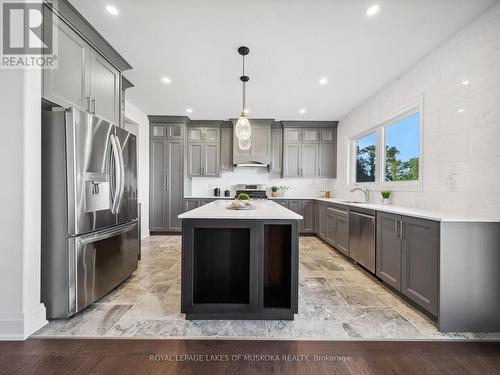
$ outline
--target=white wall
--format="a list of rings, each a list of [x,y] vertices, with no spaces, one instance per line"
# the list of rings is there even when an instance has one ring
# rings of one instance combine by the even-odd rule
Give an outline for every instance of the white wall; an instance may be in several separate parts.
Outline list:
[[[138,200],[141,204],[141,237],[145,238],[149,236],[149,121],[146,114],[144,113],[130,102],[126,101],[125,106],[125,118],[133,123],[137,125],[138,131],[137,137],[138,153],[138,166]]]
[[[40,252],[41,168],[40,164],[41,146],[41,74],[39,70],[22,71],[18,70],[0,70],[0,102],[2,145],[0,149],[0,159],[2,163],[2,182],[0,186],[0,195],[2,199],[2,208],[0,212],[0,252],[1,256],[0,267],[0,339],[24,339],[46,324],[44,305],[40,303]]]
[[[275,173],[268,173],[267,168],[257,167],[235,167],[234,172],[222,172],[221,177],[216,178],[196,177],[192,178],[190,190],[186,190],[186,195],[199,196],[212,196],[214,187],[220,187],[222,196],[225,189],[231,190],[232,197],[235,192],[234,186],[237,184],[264,184],[269,188],[274,185],[278,186],[282,185],[291,186],[286,196],[295,197],[319,197],[319,190],[333,190],[335,185],[335,179],[315,178],[280,178],[280,175]]]
[[[395,110],[423,97],[423,124],[424,128],[423,145],[423,185],[421,191],[409,192],[395,191],[392,198],[394,204],[445,211],[490,216],[500,216],[500,5],[497,5],[447,42],[342,120],[338,128],[338,175],[336,194],[346,198],[350,196],[348,174],[348,150],[349,140],[378,124]],[[379,201],[379,194],[371,194],[373,200]],[[471,84],[463,86],[462,82],[469,80]],[[460,109],[466,110],[459,114]]]

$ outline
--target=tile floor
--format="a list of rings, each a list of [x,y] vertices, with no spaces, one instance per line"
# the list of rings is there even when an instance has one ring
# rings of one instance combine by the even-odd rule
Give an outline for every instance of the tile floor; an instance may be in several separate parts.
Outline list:
[[[124,283],[99,301],[74,317],[66,320],[54,320],[37,332],[35,336],[102,336],[135,337],[225,337],[267,338],[326,339],[336,340],[347,339],[499,339],[500,334],[440,333],[428,318],[411,307],[364,270],[354,265],[332,248],[315,237],[300,237],[300,267],[299,312],[294,321],[187,321],[180,312],[180,236],[153,236],[143,241],[142,256],[138,270]]]

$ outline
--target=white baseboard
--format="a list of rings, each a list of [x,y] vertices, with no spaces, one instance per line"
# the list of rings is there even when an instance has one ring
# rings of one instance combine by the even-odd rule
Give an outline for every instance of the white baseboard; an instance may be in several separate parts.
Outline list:
[[[25,340],[34,333],[48,323],[46,319],[46,310],[44,305],[41,302],[37,307],[26,313],[0,313],[0,340]]]

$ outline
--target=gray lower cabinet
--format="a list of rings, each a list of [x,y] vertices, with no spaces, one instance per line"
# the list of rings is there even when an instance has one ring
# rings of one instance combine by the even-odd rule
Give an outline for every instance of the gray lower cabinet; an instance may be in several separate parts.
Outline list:
[[[437,316],[438,282],[439,246],[439,223],[437,222],[409,217],[403,217],[403,222],[402,235],[403,239],[402,256],[402,292],[410,299],[434,315]]]
[[[326,203],[320,202],[316,206],[316,222],[314,226],[319,237],[323,239],[338,250],[349,256],[349,212],[347,208]]]
[[[183,212],[183,140],[176,140],[168,141],[151,139],[150,156],[150,232],[177,232],[181,231],[181,222],[177,216]]]
[[[378,212],[377,217],[376,272],[377,276],[396,290],[401,291],[402,240],[399,234],[400,226],[401,216]]]
[[[184,199],[184,212],[186,212],[194,209],[199,207],[200,205],[200,201],[197,199]]]
[[[295,212],[303,217],[299,225],[299,233],[315,233],[315,205],[313,200],[295,200],[291,199],[289,200],[280,200],[275,202],[280,204]]]
[[[433,315],[437,316],[438,282],[439,244],[439,223],[432,221],[411,217],[388,214],[378,212],[377,217],[377,276]]]

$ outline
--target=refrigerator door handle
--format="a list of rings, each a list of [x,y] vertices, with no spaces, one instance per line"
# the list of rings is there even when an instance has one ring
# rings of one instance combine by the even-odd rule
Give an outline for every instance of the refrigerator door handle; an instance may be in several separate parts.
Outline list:
[[[120,159],[118,147],[114,135],[110,135],[110,140],[112,151],[114,161],[113,170],[115,176],[114,191],[112,191],[112,200],[111,213],[116,214],[118,199],[119,199],[120,189],[122,184],[121,180],[122,178],[121,174]]]
[[[78,243],[83,246],[91,243],[100,241],[106,239],[111,238],[119,234],[127,232],[132,229],[137,225],[136,219],[135,221],[125,224],[120,225],[112,228],[103,230],[89,234],[80,237]]]
[[[125,183],[124,179],[125,175],[125,167],[124,162],[123,151],[118,136],[115,135],[115,140],[117,147],[118,151],[119,165],[120,174],[121,178],[120,179],[119,194],[117,199],[116,212],[118,214],[121,208],[121,205],[124,193]]]

